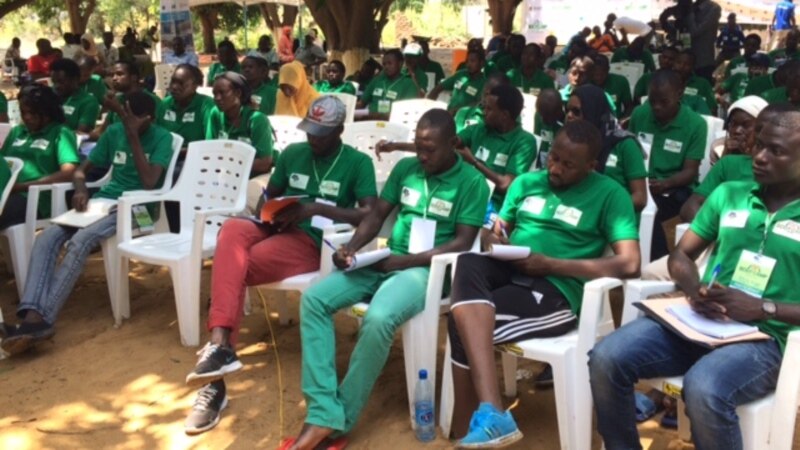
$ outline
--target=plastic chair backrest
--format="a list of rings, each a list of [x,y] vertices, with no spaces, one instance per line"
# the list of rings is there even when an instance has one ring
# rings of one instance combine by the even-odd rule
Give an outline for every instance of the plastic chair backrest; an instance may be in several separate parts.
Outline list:
[[[437,97],[436,101],[442,102],[449,105],[449,103],[452,97],[452,95],[451,91],[442,91]]]
[[[274,149],[280,151],[284,150],[287,146],[293,143],[306,142],[307,138],[306,134],[297,128],[302,119],[294,116],[278,115],[270,115],[268,119],[275,135]]]
[[[610,73],[617,74],[623,76],[628,80],[631,90],[631,95],[633,95],[633,91],[637,82],[641,78],[644,73],[644,64],[635,62],[618,62],[610,64]]]
[[[438,108],[447,110],[447,103],[426,99],[412,99],[410,100],[404,100],[396,101],[392,103],[389,121],[393,123],[401,124],[407,127],[411,133],[415,132],[418,120],[423,114],[429,110]],[[408,139],[413,137],[410,133]]]
[[[162,187],[154,192],[167,192],[172,188],[173,182],[172,182],[177,161],[184,141],[183,137],[175,133],[171,133],[172,137],[172,148],[173,152],[170,164],[166,172]]]
[[[707,126],[707,132],[706,137],[704,157],[700,164],[699,173],[699,180],[702,181],[711,169],[710,157],[713,142],[721,136],[724,136],[724,120],[717,117],[701,115],[706,122]]]
[[[400,159],[414,155],[414,153],[398,151],[382,154],[379,162],[376,156],[374,150],[376,144],[381,140],[393,140],[397,142],[406,142],[410,132],[407,127],[394,123],[378,121],[365,121],[346,124],[342,136],[343,142],[369,155],[375,167],[377,181],[386,181],[391,170]]]
[[[5,140],[13,127],[13,125],[5,123],[0,123],[0,146],[2,146]]]
[[[22,170],[24,163],[21,159],[12,157],[5,157],[3,163],[8,164],[11,172],[11,175],[7,183],[2,192],[0,192],[0,213],[2,213],[6,202],[11,192],[13,186],[20,171]]]
[[[9,123],[12,127],[21,124],[21,113],[19,104],[18,100],[12,100],[8,102],[8,109]]]
[[[521,113],[521,125],[524,130],[530,133],[534,133],[534,121],[536,110],[536,105],[537,97],[530,94],[522,93],[523,97],[524,103],[523,109]]]
[[[177,66],[170,64],[159,64],[155,66],[155,85],[154,90],[156,91],[165,92],[168,86],[169,86],[170,80]]]
[[[324,94],[339,98],[345,104],[346,108],[346,116],[345,123],[350,123],[354,122],[354,115],[356,107],[357,99],[355,95],[344,93],[328,93]]]
[[[246,189],[256,150],[250,145],[239,141],[227,140],[207,140],[190,143],[180,178],[172,190],[172,194],[181,199],[180,206],[181,233],[192,233],[195,211],[223,208],[232,208],[239,211],[244,210],[246,199]],[[207,220],[205,233],[215,235],[227,217],[213,216]]]

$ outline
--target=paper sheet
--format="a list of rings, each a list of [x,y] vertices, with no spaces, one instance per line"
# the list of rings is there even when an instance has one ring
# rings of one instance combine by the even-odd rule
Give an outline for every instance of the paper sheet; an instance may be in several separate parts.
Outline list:
[[[489,251],[482,252],[481,254],[496,259],[504,261],[512,261],[527,258],[530,254],[530,248],[528,247],[511,245],[501,245],[493,245]]]
[[[116,210],[117,204],[116,200],[100,198],[89,200],[86,211],[80,212],[72,209],[56,217],[51,219],[51,222],[56,224],[80,228],[84,228],[102,219],[107,216],[112,212]]]
[[[344,270],[346,271],[352,271],[369,266],[389,257],[391,253],[390,248],[382,248],[382,249],[356,254],[353,258],[353,262],[351,266]]]

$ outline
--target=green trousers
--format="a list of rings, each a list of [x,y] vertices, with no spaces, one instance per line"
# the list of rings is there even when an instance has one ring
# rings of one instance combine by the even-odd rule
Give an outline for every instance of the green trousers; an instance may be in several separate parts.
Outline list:
[[[304,292],[301,302],[300,321],[302,348],[302,389],[308,408],[306,423],[333,429],[345,434],[353,428],[387,359],[397,328],[424,309],[429,272],[429,267],[419,267],[388,273],[384,273],[367,268],[351,272],[336,271]],[[333,315],[339,310],[371,298],[370,306],[365,315],[346,375],[339,384],[335,363],[335,333]]]

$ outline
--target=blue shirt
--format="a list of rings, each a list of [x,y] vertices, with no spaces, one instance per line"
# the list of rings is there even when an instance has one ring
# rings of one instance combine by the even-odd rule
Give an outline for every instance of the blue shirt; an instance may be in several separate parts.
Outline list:
[[[794,16],[795,5],[791,2],[785,0],[778,3],[775,10],[775,21],[774,30],[787,30],[791,28],[791,21]]]
[[[186,52],[179,56],[170,51],[171,52],[165,52],[164,59],[164,63],[169,64],[189,64],[199,68],[198,58],[197,54],[193,52]]]

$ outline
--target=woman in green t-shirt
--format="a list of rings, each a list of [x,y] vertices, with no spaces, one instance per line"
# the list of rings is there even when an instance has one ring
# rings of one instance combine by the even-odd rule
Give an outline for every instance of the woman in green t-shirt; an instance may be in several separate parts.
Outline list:
[[[25,163],[17,178],[0,218],[0,230],[25,221],[27,202],[26,192],[29,186],[70,181],[74,170],[79,162],[77,151],[77,142],[74,132],[64,125],[65,118],[59,97],[51,88],[38,84],[34,84],[24,87],[19,95],[19,99],[22,123],[13,128],[0,149],[0,157],[18,157]],[[50,203],[44,197],[40,209],[40,214],[50,212]]]
[[[571,94],[566,105],[566,122],[582,119],[587,121],[599,129],[603,137],[603,143],[601,151],[598,156],[597,171],[605,174],[619,183],[630,193],[634,208],[638,213],[646,207],[647,199],[646,179],[647,175],[644,160],[644,154],[634,135],[621,129],[616,121],[606,100],[604,90],[594,85],[584,85],[576,88]]]
[[[356,95],[356,89],[354,85],[348,81],[344,81],[345,67],[341,61],[337,60],[333,60],[328,63],[326,74],[326,80],[321,80],[315,83],[314,86],[315,90],[321,94],[330,93],[345,93],[353,95]]]

